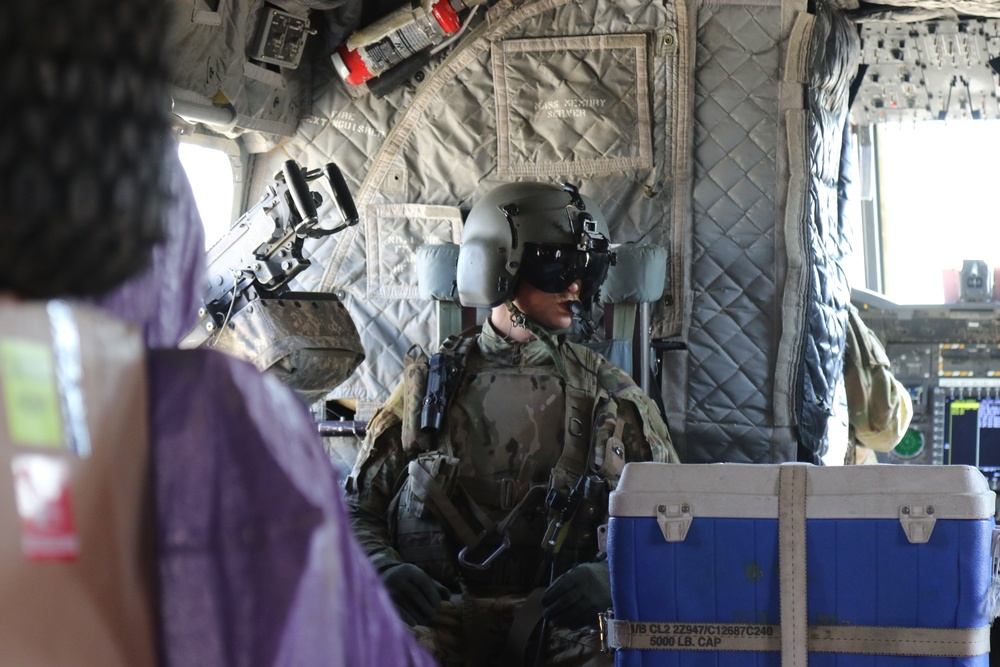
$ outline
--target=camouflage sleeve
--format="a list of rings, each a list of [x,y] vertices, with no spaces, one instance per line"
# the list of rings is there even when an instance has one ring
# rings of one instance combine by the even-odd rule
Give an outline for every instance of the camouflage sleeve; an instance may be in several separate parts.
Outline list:
[[[636,389],[637,396],[613,396],[597,417],[594,444],[595,464],[599,466],[599,475],[607,481],[611,490],[615,488],[626,463],[640,461],[679,463],[679,459],[673,448],[668,430],[652,401]]]
[[[890,363],[882,345],[873,332],[864,324],[855,308],[851,306],[849,310],[849,323],[845,339],[844,379],[847,398],[849,422],[852,434],[864,445],[877,451],[889,451],[901,440],[909,425],[912,414],[912,405],[908,391],[894,376],[890,368]]]
[[[381,572],[394,564],[402,562],[402,558],[393,547],[389,536],[388,513],[390,504],[396,491],[397,484],[407,467],[408,461],[401,445],[401,426],[398,422],[380,433],[362,450],[347,488],[347,502],[353,530],[364,552],[368,555],[377,571]]]
[[[600,429],[608,427],[601,414],[598,418],[598,444],[602,443],[613,437],[622,442],[629,461],[643,461],[680,463],[667,426],[655,402],[639,388],[628,374],[606,360],[602,360],[599,369],[599,382],[611,396],[608,411],[616,416],[622,424],[610,426],[612,433],[601,434]]]
[[[643,461],[679,463],[679,458],[674,449],[668,429],[653,401],[641,392],[636,392],[634,396],[618,399],[618,417],[623,422],[622,440],[625,446],[628,461]]]

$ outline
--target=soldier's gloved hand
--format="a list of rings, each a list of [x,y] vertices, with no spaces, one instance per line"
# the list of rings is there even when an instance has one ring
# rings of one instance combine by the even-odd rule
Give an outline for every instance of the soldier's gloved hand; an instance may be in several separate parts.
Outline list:
[[[443,600],[449,597],[450,593],[446,586],[436,581],[420,568],[410,563],[398,563],[381,572],[380,576],[399,612],[401,618],[410,626],[427,624],[433,616]]]
[[[598,614],[607,610],[612,605],[610,575],[607,562],[602,561],[577,565],[556,579],[543,594],[541,601],[544,606],[543,617],[558,626],[575,629],[596,623]]]

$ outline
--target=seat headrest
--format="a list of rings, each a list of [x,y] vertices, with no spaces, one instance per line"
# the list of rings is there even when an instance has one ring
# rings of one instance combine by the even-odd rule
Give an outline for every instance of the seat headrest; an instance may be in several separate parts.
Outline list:
[[[665,248],[652,244],[623,244],[614,248],[617,258],[616,263],[610,268],[607,280],[602,287],[602,301],[606,303],[636,303],[653,302],[659,300],[663,294],[665,285],[667,261],[667,252]]]
[[[444,244],[425,245],[418,248],[416,252],[418,284],[420,298],[459,303],[456,281],[459,246],[453,243],[442,243]]]

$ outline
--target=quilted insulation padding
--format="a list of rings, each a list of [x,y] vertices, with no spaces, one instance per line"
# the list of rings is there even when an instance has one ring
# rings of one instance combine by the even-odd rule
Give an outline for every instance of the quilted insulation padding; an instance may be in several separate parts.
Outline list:
[[[840,215],[839,194],[844,128],[847,121],[849,86],[856,73],[859,53],[859,42],[856,31],[843,15],[821,2],[817,4],[809,57],[808,115],[809,179],[806,228],[810,264],[805,333],[796,404],[799,428],[800,460],[818,464],[827,447],[827,423],[833,411],[837,384],[841,383],[850,288],[843,266],[845,257],[850,251],[849,231],[845,227],[847,220]]]
[[[460,211],[467,211],[478,196],[500,183],[515,180],[573,181],[603,208],[615,242],[647,242],[670,247],[672,191],[670,186],[676,29],[674,7],[648,0],[539,0],[515,3],[505,0],[490,8],[486,21],[482,7],[469,30],[445,59],[432,61],[419,85],[407,84],[379,99],[334,80],[319,96],[294,137],[259,160],[249,186],[256,192],[288,157],[311,169],[332,160],[342,168],[363,217],[359,226],[306,247],[314,265],[300,276],[296,289],[338,292],[354,318],[368,357],[351,378],[332,392],[330,398],[357,398],[359,419],[366,419],[400,379],[403,353],[414,344],[433,350],[437,333],[435,303],[418,298],[414,251],[423,243],[460,242]],[[668,295],[656,310],[655,335],[667,335],[668,306],[677,295]],[[319,214],[330,210],[326,201]]]
[[[857,45],[844,18],[821,5],[814,20],[806,21],[808,54],[801,80],[781,68],[795,66],[778,61],[783,7],[712,6],[702,6],[697,15],[694,103],[694,184],[691,265],[691,306],[684,413],[669,415],[672,424],[683,423],[683,458],[689,462],[778,462],[798,459],[818,462],[826,447],[826,429],[840,375],[848,288],[840,263],[848,247],[838,212],[837,195],[843,124],[846,120],[846,92],[853,75]],[[790,113],[787,129],[781,122],[781,83],[799,81],[806,84],[806,110]],[[788,150],[788,176],[783,176],[777,162],[778,150]],[[782,189],[789,190],[788,202],[779,201]],[[787,130],[788,144],[779,139]]]
[[[694,161],[693,228],[691,262],[691,317],[688,342],[686,415],[671,419],[671,424],[686,421],[686,460],[693,462],[771,462],[772,399],[778,334],[777,295],[778,274],[775,229],[776,156],[778,144],[778,100],[780,7],[711,6],[698,10],[694,92]]]

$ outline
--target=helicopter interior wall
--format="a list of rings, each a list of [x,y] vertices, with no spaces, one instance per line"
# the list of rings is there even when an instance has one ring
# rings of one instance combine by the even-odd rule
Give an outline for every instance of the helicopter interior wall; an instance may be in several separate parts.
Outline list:
[[[779,323],[774,317],[776,288],[779,284],[776,233],[779,134],[778,83],[780,76],[779,44],[782,27],[781,6],[752,7],[715,5],[699,8],[696,17],[693,119],[693,223],[691,227],[690,309],[686,351],[666,353],[664,394],[670,426],[684,459],[721,460],[736,438],[769,442],[774,382],[773,368]]]
[[[844,15],[822,4],[810,15],[803,6],[785,2],[780,6],[702,6],[697,16],[694,118],[694,194],[688,350],[664,354],[665,395],[672,432],[679,437],[683,459],[691,461],[777,462],[800,459],[811,460],[824,451],[827,424],[835,399],[843,334],[842,314],[849,295],[840,263],[847,247],[835,202],[847,98],[857,46]],[[804,440],[808,451],[798,452],[797,438]],[[797,62],[795,54],[809,54]]]
[[[314,265],[298,277],[296,289],[336,292],[350,309],[367,352],[366,362],[329,397],[357,400],[357,420],[367,419],[400,378],[403,353],[413,344],[436,346],[436,306],[417,297],[414,252],[421,244],[460,241],[461,217],[478,195],[501,182],[518,179],[564,179],[582,184],[610,219],[614,241],[655,243],[669,248],[670,265],[664,298],[654,308],[652,334],[676,347],[663,355],[663,394],[672,431],[688,460],[782,461],[796,459],[794,426],[804,418],[819,447],[833,398],[843,331],[838,319],[848,299],[836,269],[841,243],[835,200],[848,70],[856,45],[842,39],[844,20],[836,11],[819,21],[800,0],[754,3],[664,3],[635,0],[535,0],[517,3],[504,0],[482,11],[453,49],[433,59],[416,77],[379,97],[331,77],[292,136],[271,151],[255,156],[248,191],[258,192],[287,158],[312,168],[332,160],[342,167],[362,214],[361,225],[306,246]]]
[[[779,327],[775,299],[781,279],[777,260],[781,241],[776,235],[779,139],[779,104],[781,9],[778,5],[752,8],[715,5],[699,9],[697,18],[694,117],[694,169],[690,322],[685,358],[666,362],[668,378],[682,368],[688,377],[675,378],[673,391],[664,390],[669,405],[684,395],[685,400],[670,411],[670,425],[686,460],[755,459],[762,454],[731,451],[736,441],[770,442],[771,438],[774,367]]]
[[[365,344],[368,360],[330,396],[357,400],[357,419],[367,419],[400,378],[403,354],[412,343],[431,350],[437,343],[437,305],[418,298],[415,250],[423,244],[460,241],[461,217],[478,195],[501,182],[518,179],[580,182],[607,215],[615,241],[671,245],[673,133],[677,69],[677,18],[671,5],[641,0],[567,2],[563,0],[537,0],[522,3],[501,2],[481,11],[459,43],[448,55],[435,57],[419,76],[380,97],[334,79],[313,102],[313,114],[303,119],[296,134],[272,152],[259,156],[250,189],[270,178],[278,164],[290,157],[309,167],[334,160],[344,172],[362,215],[361,225],[307,247],[314,265],[299,277],[300,289],[337,292],[349,308]],[[663,335],[669,325],[669,312],[661,305],[653,327]]]

